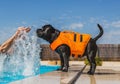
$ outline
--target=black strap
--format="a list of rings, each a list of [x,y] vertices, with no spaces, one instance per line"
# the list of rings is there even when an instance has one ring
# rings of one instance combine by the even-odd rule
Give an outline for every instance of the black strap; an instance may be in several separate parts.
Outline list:
[[[74,40],[76,43],[76,36],[78,35],[74,34]]]
[[[76,56],[74,55],[76,54],[72,54],[72,57]]]
[[[82,57],[80,56],[82,55],[78,55],[78,58]]]
[[[80,42],[84,41],[83,40],[83,35],[81,33],[80,38]]]

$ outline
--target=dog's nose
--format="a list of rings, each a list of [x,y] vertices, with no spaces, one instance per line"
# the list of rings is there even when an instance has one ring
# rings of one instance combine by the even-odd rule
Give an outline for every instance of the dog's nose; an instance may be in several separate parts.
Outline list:
[[[37,29],[36,31],[37,35],[41,30],[42,29]]]
[[[36,32],[38,37],[41,37],[42,35],[43,34],[41,29],[37,29]]]

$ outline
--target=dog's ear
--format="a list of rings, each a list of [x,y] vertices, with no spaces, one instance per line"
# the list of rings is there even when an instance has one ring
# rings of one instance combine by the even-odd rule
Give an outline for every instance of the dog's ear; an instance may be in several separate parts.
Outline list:
[[[50,33],[53,33],[55,32],[55,28],[51,25],[49,24],[47,24],[42,27],[43,29],[50,28],[48,29],[52,32]]]
[[[46,25],[44,25],[43,28],[49,28],[52,33],[56,32],[55,31],[55,29],[52,25],[48,24]]]
[[[55,33],[55,30],[52,26],[50,30],[52,33]]]
[[[43,28],[51,28],[53,26],[49,24],[47,24],[42,27]]]

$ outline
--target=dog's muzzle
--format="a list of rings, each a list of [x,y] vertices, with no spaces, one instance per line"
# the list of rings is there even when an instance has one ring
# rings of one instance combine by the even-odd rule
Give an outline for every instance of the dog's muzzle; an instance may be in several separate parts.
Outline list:
[[[42,37],[43,35],[42,29],[37,29],[36,32],[38,37]]]

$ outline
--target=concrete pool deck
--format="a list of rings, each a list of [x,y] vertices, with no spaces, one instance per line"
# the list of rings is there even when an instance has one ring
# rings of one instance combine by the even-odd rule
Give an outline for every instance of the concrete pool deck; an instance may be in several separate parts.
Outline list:
[[[96,71],[94,76],[88,75],[86,74],[89,68],[89,66],[86,67],[83,71],[79,78],[76,80],[75,84],[108,84],[106,83],[113,84],[120,84],[120,62],[103,62],[103,66],[97,66]],[[31,77],[18,81],[10,83],[11,84],[71,84],[71,80],[75,79],[74,78],[83,67],[84,66],[84,62],[83,61],[81,62],[78,61],[74,62],[71,61],[70,64],[69,72],[68,73],[59,71],[55,71],[47,73],[42,75],[38,75],[33,77]],[[44,62],[42,63],[41,61],[41,64],[48,65],[48,62]]]

